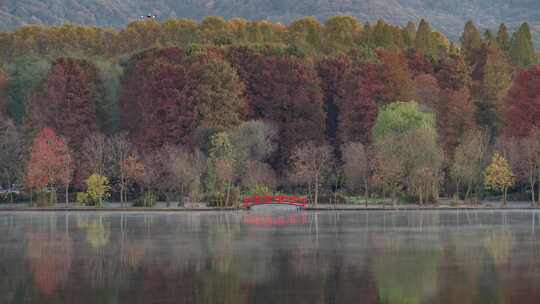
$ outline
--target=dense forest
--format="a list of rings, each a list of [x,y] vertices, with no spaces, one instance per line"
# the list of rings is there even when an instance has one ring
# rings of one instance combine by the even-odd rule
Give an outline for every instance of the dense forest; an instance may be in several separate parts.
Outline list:
[[[320,24],[313,16],[295,20],[287,26],[276,23],[206,17],[200,22],[178,19],[161,23],[154,19],[135,21],[122,30],[66,25],[56,27],[28,26],[0,34],[0,56],[2,71],[0,78],[0,183],[5,188],[23,189],[24,197],[45,204],[60,200],[99,205],[105,199],[151,206],[157,201],[204,202],[220,206],[234,205],[242,194],[307,193],[312,203],[355,201],[361,196],[391,198],[391,202],[408,201],[422,204],[436,202],[440,195],[475,202],[485,196],[511,193],[515,198],[539,201],[540,153],[540,123],[536,115],[540,108],[540,70],[528,23],[511,32],[503,23],[496,32],[480,31],[473,22],[467,22],[457,46],[424,20],[399,27],[381,21],[371,24],[346,16],[335,16]]]
[[[468,20],[473,20],[482,30],[489,29],[495,30],[500,23],[506,23],[511,30],[517,29],[521,23],[528,22],[534,32],[540,31],[540,2],[533,0],[353,0],[346,1],[338,0],[328,0],[324,1],[306,0],[289,1],[283,0],[246,0],[242,1],[224,0],[198,0],[184,1],[162,0],[84,0],[5,0],[0,2],[0,28],[16,28],[28,24],[59,25],[67,22],[77,24],[92,26],[122,28],[130,22],[135,21],[142,15],[155,14],[162,23],[170,19],[183,18],[190,18],[201,21],[205,16],[222,16],[227,19],[238,17],[250,20],[266,20],[288,24],[294,20],[306,16],[313,16],[322,22],[334,15],[344,14],[353,16],[361,20],[372,22],[383,19],[392,24],[403,26],[410,20],[418,22],[421,18],[429,20],[432,25],[440,30],[453,41],[458,41],[464,23]]]

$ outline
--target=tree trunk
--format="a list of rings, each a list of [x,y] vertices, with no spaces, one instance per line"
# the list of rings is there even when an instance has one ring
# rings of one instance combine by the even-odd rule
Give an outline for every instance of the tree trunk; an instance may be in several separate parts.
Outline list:
[[[69,186],[64,187],[66,188],[65,191],[65,195],[66,207],[69,206]]]
[[[540,170],[538,173],[538,194],[537,198],[538,200],[537,205],[540,205]]]
[[[314,193],[315,191],[314,196],[314,205],[317,206],[318,204],[318,198],[319,178],[318,173],[315,177],[315,186]]]
[[[367,209],[368,205],[369,191],[369,187],[367,179],[365,181],[365,206]]]
[[[125,182],[122,171],[120,174],[120,197],[121,207],[124,208],[124,196],[123,191],[124,193],[124,186]]]
[[[506,207],[507,205],[507,188],[504,188],[503,195],[503,207]]]
[[[460,187],[459,182],[456,182],[456,201],[459,202],[460,200]]]
[[[534,181],[534,177],[532,175],[530,179],[531,191],[531,200],[532,206],[534,206],[536,202],[535,197]]]
[[[225,203],[225,206],[228,206],[229,204],[230,196],[231,186],[232,182],[228,182],[227,187],[227,191]]]
[[[184,185],[185,184],[181,183],[180,192],[179,201],[179,205],[184,206],[183,197],[184,199]]]
[[[470,203],[469,198],[470,193],[471,189],[471,185],[469,184],[467,187],[467,191],[466,191],[464,199],[465,201]]]
[[[57,191],[55,187],[52,187],[51,195],[50,197],[50,201],[51,205],[55,204],[54,200],[56,199],[56,191]]]
[[[385,188],[384,183],[382,187],[383,201],[383,207],[387,206],[386,205],[386,186]]]

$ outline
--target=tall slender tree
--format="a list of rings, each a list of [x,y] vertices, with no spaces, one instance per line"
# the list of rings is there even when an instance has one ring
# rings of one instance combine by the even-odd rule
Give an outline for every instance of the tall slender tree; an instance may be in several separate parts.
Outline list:
[[[462,50],[466,60],[468,64],[472,65],[476,56],[476,52],[480,49],[482,41],[481,36],[479,31],[472,21],[468,21],[465,25],[464,31],[461,37]]]
[[[436,45],[433,39],[431,27],[426,20],[422,19],[419,24],[415,39],[415,46],[417,50],[428,56],[434,56],[436,52]]]
[[[519,28],[512,36],[510,44],[510,55],[514,64],[521,68],[525,68],[529,67],[537,62],[536,55],[533,42],[532,41],[532,37],[528,23],[523,23]]]
[[[509,54],[510,48],[510,35],[509,37],[508,29],[504,23],[501,23],[500,27],[499,27],[497,35],[496,40],[500,48],[507,54]]]

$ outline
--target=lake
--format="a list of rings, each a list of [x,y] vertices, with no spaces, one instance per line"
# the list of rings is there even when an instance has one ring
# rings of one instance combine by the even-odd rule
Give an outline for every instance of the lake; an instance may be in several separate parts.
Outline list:
[[[540,213],[536,211],[429,211],[370,211],[266,213],[256,212],[150,212],[146,213],[54,212],[0,212],[0,303],[275,303],[407,303],[540,303]]]

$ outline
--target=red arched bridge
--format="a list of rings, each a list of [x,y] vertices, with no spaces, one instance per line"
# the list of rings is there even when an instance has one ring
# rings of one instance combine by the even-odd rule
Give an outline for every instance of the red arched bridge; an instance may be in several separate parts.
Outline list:
[[[302,197],[288,196],[250,196],[243,199],[242,207],[248,209],[254,206],[263,205],[285,205],[294,206],[300,208],[305,208],[307,205],[307,199]]]

